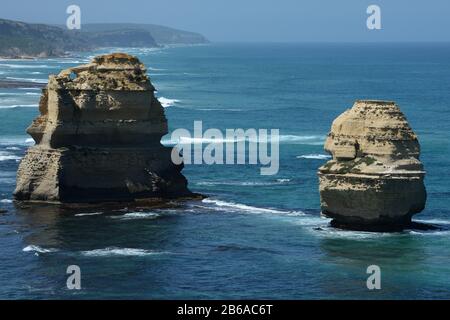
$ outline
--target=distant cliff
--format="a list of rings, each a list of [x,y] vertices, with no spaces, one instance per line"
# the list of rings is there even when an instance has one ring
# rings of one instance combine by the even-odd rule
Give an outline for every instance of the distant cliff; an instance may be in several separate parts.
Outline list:
[[[120,30],[136,30],[149,32],[159,45],[170,45],[183,44],[187,45],[192,44],[204,44],[209,42],[204,36],[198,33],[191,32],[180,30],[158,25],[150,24],[117,23],[101,23],[97,24],[83,24],[81,31],[84,32],[108,32]]]
[[[75,34],[71,34],[67,31],[57,27],[40,24],[31,24],[15,21],[0,19],[0,57],[16,58],[31,57],[58,56],[63,55],[66,51],[79,50],[91,47],[87,39],[83,39]]]
[[[90,24],[82,25],[82,30],[68,30],[61,26],[53,26],[42,24],[31,24],[10,20],[0,19],[0,57],[7,58],[23,58],[57,56],[62,56],[73,51],[85,51],[103,47],[157,47],[161,45],[186,44],[199,44],[208,42],[203,36],[198,34],[154,25],[116,24]]]

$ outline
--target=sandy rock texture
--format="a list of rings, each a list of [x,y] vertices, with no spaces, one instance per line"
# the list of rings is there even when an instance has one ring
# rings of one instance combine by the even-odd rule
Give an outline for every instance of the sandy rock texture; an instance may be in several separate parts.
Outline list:
[[[425,208],[426,192],[424,184],[425,169],[419,159],[420,147],[417,137],[409,125],[404,115],[394,102],[382,101],[357,101],[352,107],[335,119],[325,144],[325,150],[334,157],[318,170],[322,213],[334,219],[332,225],[346,228],[364,230],[396,230],[404,228],[411,222],[411,217]]]
[[[132,201],[139,199],[159,197],[166,198],[182,197],[191,195],[185,177],[181,174],[182,166],[174,165],[171,160],[171,148],[162,146],[160,140],[168,131],[164,110],[154,94],[155,89],[146,74],[146,67],[135,57],[120,52],[96,57],[88,64],[64,70],[59,75],[50,75],[47,87],[43,89],[39,107],[40,114],[27,130],[37,144],[29,149],[20,164],[17,176],[17,185],[14,195],[17,200],[31,200],[65,202]]]

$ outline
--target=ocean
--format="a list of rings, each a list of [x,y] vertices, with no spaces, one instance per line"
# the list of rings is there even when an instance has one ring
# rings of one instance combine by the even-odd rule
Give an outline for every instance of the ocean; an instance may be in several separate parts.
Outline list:
[[[280,129],[280,169],[275,176],[261,176],[259,165],[186,165],[183,171],[191,190],[207,195],[207,199],[175,204],[167,208],[140,211],[127,209],[84,208],[76,212],[63,211],[52,205],[17,206],[12,200],[17,166],[26,149],[34,143],[24,131],[37,115],[40,90],[31,87],[0,89],[0,207],[8,211],[0,215],[0,299],[379,299],[450,299],[450,211],[448,204],[450,193],[450,44],[419,43],[391,44],[248,44],[238,43],[158,49],[115,48],[94,52],[76,54],[70,58],[0,61],[0,80],[17,80],[45,84],[49,74],[88,61],[94,55],[105,52],[122,51],[136,55],[146,64],[151,80],[164,107],[171,131],[180,128],[192,129],[195,121],[202,121],[204,129]],[[399,105],[419,137],[422,149],[421,158],[426,169],[427,207],[413,220],[438,226],[438,230],[409,230],[393,233],[374,233],[339,230],[329,226],[329,220],[320,216],[317,168],[329,159],[322,147],[333,120],[359,99],[395,100]],[[69,290],[66,285],[68,265],[78,265],[81,271],[81,290]],[[381,271],[381,290],[369,290],[366,285],[369,265],[378,265]],[[164,144],[171,139],[169,135],[163,138]]]

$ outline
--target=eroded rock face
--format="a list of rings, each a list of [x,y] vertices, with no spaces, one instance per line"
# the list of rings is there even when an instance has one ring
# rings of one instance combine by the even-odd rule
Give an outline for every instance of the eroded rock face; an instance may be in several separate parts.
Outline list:
[[[323,213],[332,218],[335,226],[366,230],[393,230],[400,229],[410,224],[412,215],[423,211],[426,200],[426,192],[423,181],[425,173],[422,164],[419,160],[420,146],[417,138],[400,109],[394,102],[378,101],[357,101],[354,106],[335,119],[325,144],[325,149],[334,157],[320,168],[318,173],[320,186],[321,208]]]
[[[131,201],[144,198],[165,197],[178,197],[192,195],[187,188],[187,181],[181,173],[182,166],[175,166],[171,160],[171,149],[161,145],[160,140],[168,131],[163,108],[154,95],[155,90],[146,74],[145,66],[135,57],[125,54],[118,53],[95,57],[91,63],[68,69],[57,75],[51,75],[47,86],[43,91],[39,106],[40,114],[27,130],[37,144],[29,149],[19,166],[15,198],[19,200],[32,200],[69,202]]]

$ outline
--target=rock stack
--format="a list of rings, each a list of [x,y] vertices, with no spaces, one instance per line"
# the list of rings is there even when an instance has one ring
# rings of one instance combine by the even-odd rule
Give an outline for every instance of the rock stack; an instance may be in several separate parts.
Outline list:
[[[47,86],[43,91],[39,106],[40,114],[27,130],[37,144],[29,149],[20,164],[17,176],[17,185],[14,195],[17,200],[29,200],[59,202],[80,202],[133,201],[138,199],[182,197],[192,195],[187,188],[187,181],[181,173],[182,167],[173,164],[171,160],[171,149],[161,145],[160,140],[168,131],[164,110],[154,94],[155,89],[150,82],[144,65],[135,57],[126,54],[117,53],[95,57],[91,63],[64,70],[57,75],[51,75]]]
[[[357,101],[352,107],[334,120],[324,148],[334,157],[318,170],[322,213],[333,218],[332,225],[351,229],[380,231],[399,230],[410,224],[412,215],[421,212],[424,208],[426,200],[426,191],[424,185],[424,173],[423,164],[419,161],[420,147],[418,140],[400,109],[394,102],[380,101]]]

